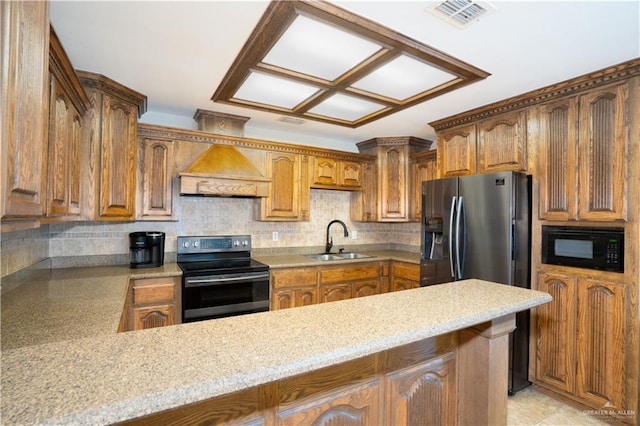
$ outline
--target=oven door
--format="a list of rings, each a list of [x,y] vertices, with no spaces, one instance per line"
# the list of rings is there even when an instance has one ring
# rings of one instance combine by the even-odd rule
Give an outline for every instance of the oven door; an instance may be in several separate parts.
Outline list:
[[[265,272],[254,272],[221,274],[217,275],[213,274],[183,277],[183,291],[182,295],[183,311],[183,322],[190,322],[245,314],[269,310],[269,271]]]

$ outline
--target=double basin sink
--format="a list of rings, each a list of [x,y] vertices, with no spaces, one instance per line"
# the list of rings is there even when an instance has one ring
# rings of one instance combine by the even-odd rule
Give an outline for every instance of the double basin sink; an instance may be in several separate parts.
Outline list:
[[[306,255],[304,256],[314,260],[321,261],[343,260],[348,259],[357,259],[370,258],[374,256],[364,254],[351,252],[347,252],[343,253],[337,253],[339,254],[327,253]]]

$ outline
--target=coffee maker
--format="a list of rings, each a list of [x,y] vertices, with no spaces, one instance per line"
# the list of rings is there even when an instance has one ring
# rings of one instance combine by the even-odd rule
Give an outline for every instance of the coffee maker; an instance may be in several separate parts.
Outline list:
[[[161,232],[147,231],[149,232],[134,232],[129,234],[130,250],[130,268],[140,268],[159,267],[163,265],[164,259],[164,251],[165,233]]]

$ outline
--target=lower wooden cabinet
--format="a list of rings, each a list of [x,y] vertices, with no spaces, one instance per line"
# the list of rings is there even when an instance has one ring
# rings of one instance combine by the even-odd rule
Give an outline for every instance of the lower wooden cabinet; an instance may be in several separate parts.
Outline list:
[[[595,277],[587,277],[551,272],[543,272],[538,275],[538,289],[552,295],[554,301],[536,308],[537,353],[536,360],[536,380],[546,387],[568,394],[584,404],[597,409],[614,410],[633,410],[634,406],[625,406],[625,357],[627,347],[625,339],[626,315],[624,284]]]
[[[351,426],[380,425],[439,425],[446,426],[457,424],[458,411],[457,372],[464,369],[457,369],[456,337],[455,333],[436,337],[374,354],[350,361],[240,391],[124,422],[124,424],[146,425],[169,424],[228,424],[294,426],[301,425],[347,425]]]
[[[316,286],[312,286],[308,287],[304,287],[292,289],[288,289],[274,290],[272,294],[270,303],[271,305],[270,309],[274,310],[290,308],[302,306],[311,305],[318,303],[318,292]]]
[[[405,262],[393,261],[391,268],[391,278],[390,291],[397,291],[411,289],[420,287],[420,265]]]
[[[181,323],[181,279],[178,275],[168,277],[162,277],[131,279],[128,294],[126,305],[121,323],[120,331],[131,331],[173,325]]]

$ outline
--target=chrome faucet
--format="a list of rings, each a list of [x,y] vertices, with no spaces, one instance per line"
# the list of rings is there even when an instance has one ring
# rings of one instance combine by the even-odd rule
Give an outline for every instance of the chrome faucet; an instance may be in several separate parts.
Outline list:
[[[333,246],[333,243],[332,238],[329,234],[330,228],[332,224],[337,223],[341,224],[344,230],[344,235],[346,238],[349,234],[348,233],[347,227],[344,222],[343,222],[339,220],[332,220],[327,226],[326,238],[325,253],[330,253]]]

